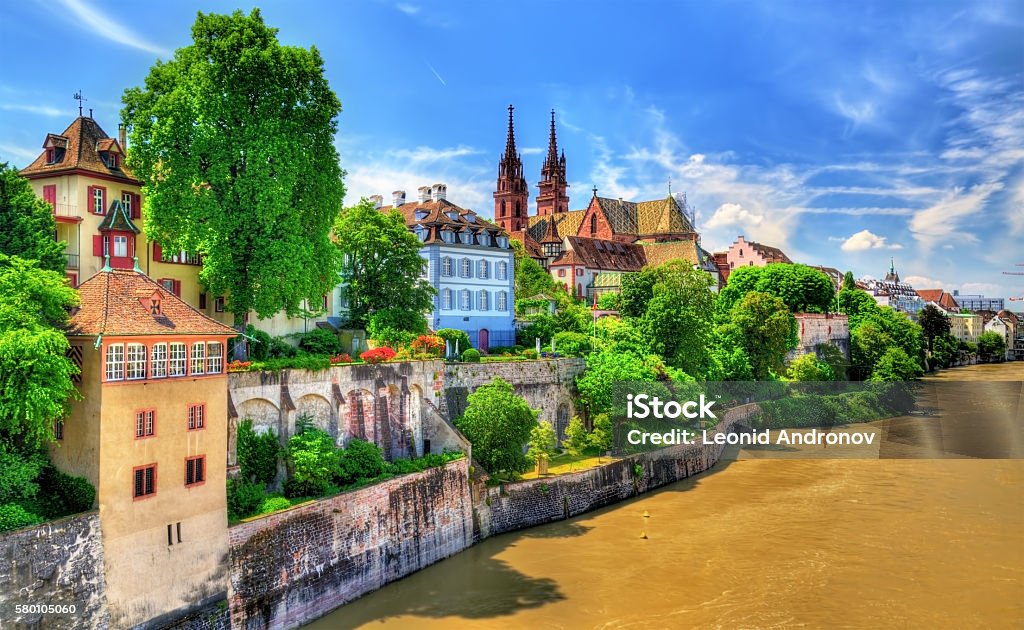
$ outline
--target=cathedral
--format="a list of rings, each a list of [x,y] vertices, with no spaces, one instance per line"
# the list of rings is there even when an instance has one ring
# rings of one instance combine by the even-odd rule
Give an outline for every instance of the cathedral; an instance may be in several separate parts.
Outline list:
[[[542,167],[536,200],[536,215],[530,216],[528,209],[529,189],[524,175],[521,157],[516,150],[513,114],[514,109],[510,104],[506,148],[499,162],[494,211],[495,220],[512,238],[522,243],[526,253],[546,267],[555,279],[578,296],[590,300],[605,292],[618,292],[623,274],[638,271],[646,265],[658,265],[673,259],[682,259],[711,273],[718,283],[718,271],[712,255],[702,249],[685,196],[668,194],[665,198],[636,202],[600,197],[595,186],[585,208],[570,211],[565,153],[558,151],[554,110],[551,115],[548,150]]]

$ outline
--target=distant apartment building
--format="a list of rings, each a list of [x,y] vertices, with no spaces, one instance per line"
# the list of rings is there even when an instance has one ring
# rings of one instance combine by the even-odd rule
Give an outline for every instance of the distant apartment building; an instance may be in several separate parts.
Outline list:
[[[1007,310],[1002,310],[997,313],[985,312],[980,313],[985,322],[983,328],[984,332],[993,332],[999,335],[1003,338],[1006,345],[1006,360],[1014,360],[1017,358],[1016,353],[1016,344],[1020,325],[1018,317]]]
[[[432,329],[453,328],[467,333],[473,346],[483,351],[492,346],[507,346],[515,344],[514,307],[514,252],[511,247],[508,234],[499,226],[484,219],[471,210],[462,208],[447,200],[447,186],[443,184],[419,187],[417,201],[406,202],[405,191],[394,191],[392,207],[382,207],[383,198],[377,194],[370,198],[380,211],[397,210],[402,214],[410,230],[414,232],[422,243],[420,254],[428,262],[427,279],[437,291],[432,311],[428,316]]]
[[[880,306],[887,306],[895,310],[915,316],[927,303],[910,284],[902,281],[898,273],[895,269],[894,261],[891,260],[889,270],[882,280],[867,278],[860,281],[859,286],[869,293]]]
[[[952,294],[954,300],[961,309],[973,311],[989,311],[998,312],[1005,309],[1004,298],[991,298],[976,294],[961,294],[955,289]]]
[[[977,343],[979,337],[984,330],[984,322],[981,315],[973,313],[947,313],[951,323],[951,334],[961,342]]]

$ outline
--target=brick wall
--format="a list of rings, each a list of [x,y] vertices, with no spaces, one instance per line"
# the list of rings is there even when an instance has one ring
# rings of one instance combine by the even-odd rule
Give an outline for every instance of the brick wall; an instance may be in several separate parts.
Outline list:
[[[468,459],[462,459],[442,467],[401,477],[232,527],[229,532],[231,581],[230,597],[232,626],[236,628],[294,628],[368,592],[462,550],[472,544],[472,510],[468,482]]]
[[[61,629],[68,628],[109,628],[99,513],[92,512],[31,527],[0,534],[0,627]],[[15,606],[20,605],[41,605],[75,606],[75,612],[70,614],[17,614]]]

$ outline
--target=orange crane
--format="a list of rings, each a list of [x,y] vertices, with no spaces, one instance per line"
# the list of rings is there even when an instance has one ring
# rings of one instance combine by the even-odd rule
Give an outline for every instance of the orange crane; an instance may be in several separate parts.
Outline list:
[[[1012,271],[1004,271],[1002,272],[1004,275],[1019,276],[1024,276],[1024,272]],[[1019,297],[1008,297],[1009,301],[1024,301],[1024,296]],[[1018,263],[1014,266],[1020,267],[1024,267],[1024,263]]]

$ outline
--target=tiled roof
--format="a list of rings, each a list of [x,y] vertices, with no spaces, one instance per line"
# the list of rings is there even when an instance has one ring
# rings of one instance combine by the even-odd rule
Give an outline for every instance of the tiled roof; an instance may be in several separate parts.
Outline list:
[[[646,243],[638,244],[642,247],[648,266],[657,266],[671,260],[682,259],[692,264],[702,263],[695,240],[682,240],[665,243]]]
[[[689,233],[694,231],[675,198],[670,196],[663,199],[636,203],[636,211],[637,235],[644,235]]]
[[[555,228],[559,237],[572,236],[576,235],[583,220],[586,210],[576,210],[553,215],[555,219]],[[545,215],[543,216],[535,216],[529,217],[527,230],[532,238],[539,243],[547,230],[547,223],[551,215]]]
[[[101,271],[82,283],[78,289],[82,304],[70,318],[68,335],[237,335],[235,330],[200,313],[141,272],[115,269],[111,271]],[[154,316],[143,301],[158,292],[160,300],[160,313]]]
[[[516,240],[523,244],[526,254],[532,258],[540,260],[545,258],[540,244],[532,237],[528,231],[524,230],[509,232],[510,239]]]
[[[605,271],[638,271],[644,267],[646,263],[643,248],[638,244],[627,244],[608,240],[571,236],[566,238],[570,249],[575,253],[578,263],[590,268]]]
[[[765,258],[767,262],[771,263],[775,262],[792,263],[789,257],[779,248],[764,245],[756,242],[748,241],[748,244]]]
[[[114,231],[130,231],[138,235],[141,231],[133,222],[124,206],[120,200],[115,199],[111,204],[106,215],[98,228],[99,232]]]
[[[122,165],[114,169],[108,167],[100,157],[98,146],[103,142],[105,146],[116,145],[116,141],[108,136],[94,119],[87,117],[77,117],[66,130],[59,135],[49,134],[46,140],[58,148],[62,142],[67,146],[63,151],[58,151],[57,161],[51,165],[47,163],[46,151],[42,152],[30,165],[20,171],[22,175],[38,177],[76,169],[81,169],[138,184],[131,172]]]
[[[959,308],[952,295],[942,289],[917,289],[916,292],[925,302],[934,302],[944,309],[951,310],[958,310]]]
[[[408,227],[413,228],[418,225],[429,227],[447,227],[457,232],[469,229],[475,231],[486,230],[496,236],[506,233],[498,226],[472,211],[463,208],[445,199],[422,201],[417,201],[405,203],[397,207],[393,206],[385,206],[380,208],[380,212],[389,212],[396,209],[402,214]],[[441,242],[437,230],[432,230],[430,236],[426,242]],[[417,218],[417,213],[422,213],[422,218]]]
[[[592,283],[593,288],[621,288],[622,272],[600,272],[594,276]]]

